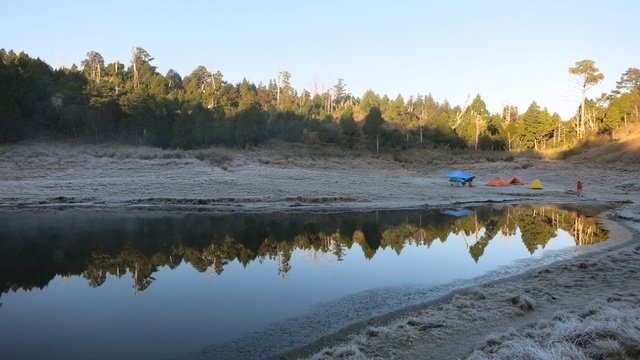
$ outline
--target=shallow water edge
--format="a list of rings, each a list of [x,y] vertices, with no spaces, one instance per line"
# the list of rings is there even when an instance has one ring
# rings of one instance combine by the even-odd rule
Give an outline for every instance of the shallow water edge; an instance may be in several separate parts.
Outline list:
[[[409,318],[414,314],[429,308],[433,308],[448,302],[456,296],[467,295],[481,286],[513,283],[530,278],[542,269],[552,266],[575,262],[620,250],[630,249],[640,243],[640,231],[630,225],[627,220],[616,219],[610,212],[604,212],[600,218],[602,227],[609,232],[609,238],[606,242],[590,246],[590,250],[566,259],[560,259],[550,263],[528,269],[523,272],[494,279],[487,279],[483,276],[472,281],[470,285],[452,289],[446,293],[442,295],[419,304],[410,306],[349,325],[332,334],[325,336],[307,345],[300,347],[268,357],[269,360],[283,360],[305,358],[322,350],[346,342],[356,333],[371,327],[381,327],[403,318]]]

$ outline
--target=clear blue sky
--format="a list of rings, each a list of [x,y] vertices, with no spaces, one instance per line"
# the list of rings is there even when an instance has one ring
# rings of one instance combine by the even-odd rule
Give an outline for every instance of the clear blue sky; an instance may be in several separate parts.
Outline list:
[[[237,83],[244,77],[256,83],[267,82],[283,70],[290,71],[295,89],[310,88],[314,79],[326,89],[343,77],[349,92],[360,97],[368,88],[391,97],[431,93],[437,101],[447,100],[453,105],[463,105],[468,94],[480,93],[492,112],[497,112],[506,104],[515,104],[522,113],[533,100],[566,119],[575,112],[580,100],[567,69],[577,61],[586,58],[594,60],[606,77],[604,82],[591,90],[590,97],[611,90],[623,71],[630,67],[640,67],[640,20],[640,1],[631,0],[451,1],[366,0],[362,1],[239,0],[217,1],[148,1],[4,0],[0,5],[0,47],[21,51],[44,60],[54,67],[76,65],[92,50],[101,53],[107,63],[117,60],[128,63],[131,47],[144,47],[156,59],[152,62],[163,74],[172,67],[184,77],[199,65],[221,72],[228,82]]]

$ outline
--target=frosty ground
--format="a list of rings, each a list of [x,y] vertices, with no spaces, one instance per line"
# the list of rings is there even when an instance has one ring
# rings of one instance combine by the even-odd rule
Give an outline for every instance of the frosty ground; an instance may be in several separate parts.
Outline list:
[[[640,354],[640,275],[640,255],[637,232],[640,228],[640,166],[635,145],[595,154],[586,153],[563,160],[551,160],[533,154],[428,152],[397,153],[377,156],[317,148],[279,145],[243,150],[216,148],[187,151],[116,145],[87,145],[37,142],[1,146],[0,151],[0,210],[7,211],[23,208],[141,209],[183,211],[280,211],[438,207],[454,207],[491,202],[542,203],[615,204],[604,216],[623,225],[609,223],[612,239],[628,241],[616,248],[538,269],[509,280],[476,287],[409,311],[383,317],[286,356],[320,358],[474,358],[638,358]],[[527,186],[489,187],[483,185],[494,176],[518,175],[528,182],[538,177],[545,186],[543,190],[531,190]],[[474,187],[450,187],[442,172],[453,169],[467,170],[478,174]],[[578,198],[573,190],[578,179],[585,183],[585,196]]]

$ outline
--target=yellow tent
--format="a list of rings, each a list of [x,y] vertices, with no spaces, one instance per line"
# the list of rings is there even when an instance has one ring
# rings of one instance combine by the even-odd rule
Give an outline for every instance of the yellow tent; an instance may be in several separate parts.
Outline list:
[[[539,179],[535,179],[530,183],[529,188],[534,189],[543,189],[543,185],[541,181]]]

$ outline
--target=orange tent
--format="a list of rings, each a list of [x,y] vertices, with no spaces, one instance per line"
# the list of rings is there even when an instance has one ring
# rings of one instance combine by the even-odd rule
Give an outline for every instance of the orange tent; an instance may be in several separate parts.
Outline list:
[[[507,183],[502,179],[498,177],[497,177],[487,182],[486,186],[492,186],[499,187],[508,186],[509,184]]]
[[[524,181],[521,177],[515,176],[510,176],[512,177],[503,178],[502,180],[506,183],[510,185],[524,185],[525,182]]]

